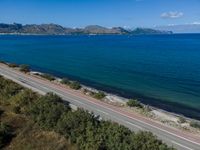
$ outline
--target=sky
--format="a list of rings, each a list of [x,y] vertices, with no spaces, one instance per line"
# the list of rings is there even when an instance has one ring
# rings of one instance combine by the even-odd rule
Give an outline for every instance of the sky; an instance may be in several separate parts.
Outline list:
[[[150,27],[166,25],[177,24],[200,24],[200,0],[0,0],[0,22],[3,23],[13,23],[13,22],[25,24],[32,24],[53,23],[62,25],[66,27],[84,27],[88,25],[99,25],[107,27],[119,26],[124,27],[130,28],[137,27]]]

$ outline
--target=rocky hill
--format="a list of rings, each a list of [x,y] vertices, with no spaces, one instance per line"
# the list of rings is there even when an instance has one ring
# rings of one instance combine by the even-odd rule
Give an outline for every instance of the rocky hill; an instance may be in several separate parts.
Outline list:
[[[133,30],[127,30],[121,27],[118,27],[108,28],[96,25],[91,25],[84,28],[68,28],[55,24],[47,24],[35,25],[37,24],[24,25],[15,23],[13,24],[7,24],[1,23],[0,26],[0,34],[33,34],[52,35],[62,35],[81,34],[119,34],[117,35],[126,34],[170,34],[173,32],[167,31],[162,31],[153,29],[143,28],[137,28]]]

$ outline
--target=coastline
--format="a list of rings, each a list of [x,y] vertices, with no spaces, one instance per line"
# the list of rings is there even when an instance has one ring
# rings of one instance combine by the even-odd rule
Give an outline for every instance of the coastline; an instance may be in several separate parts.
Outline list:
[[[121,91],[123,90],[116,88],[118,87],[112,87],[106,86],[99,84],[94,83],[90,81],[77,77],[69,75],[62,74],[58,72],[53,72],[55,71],[44,69],[36,66],[32,66],[30,67],[34,69],[32,70],[37,70],[37,71],[42,73],[42,72],[53,75],[54,76],[59,78],[63,78],[66,77],[70,79],[71,80],[79,81],[82,85],[98,91],[102,91],[110,95],[113,95],[119,97],[119,98],[124,100],[127,101],[132,98],[137,99],[142,103],[145,105],[147,105],[155,109],[158,109],[166,112],[170,114],[174,114],[174,115],[179,117],[179,116],[187,118],[192,120],[196,120],[200,121],[200,112],[197,110],[193,108],[180,104],[173,102],[169,102],[158,99],[145,96],[140,94],[134,93],[127,91]]]
[[[191,127],[190,126],[189,122],[194,122],[192,121],[199,122],[200,122],[199,120],[187,117],[180,114],[175,114],[177,113],[167,111],[163,109],[142,103],[141,104],[145,107],[149,107],[151,111],[142,110],[138,108],[134,107],[133,108],[129,107],[128,108],[126,104],[129,100],[129,99],[122,96],[117,95],[112,93],[106,92],[102,90],[97,89],[93,87],[84,85],[85,84],[81,84],[81,89],[78,90],[78,92],[84,93],[83,90],[86,89],[93,92],[104,92],[106,96],[102,99],[100,100],[102,101],[109,104],[119,107],[127,111],[128,111],[139,114],[152,120],[158,123],[160,123],[169,127],[176,128],[184,131],[188,131],[190,133],[196,134],[200,134],[200,129],[195,128]],[[62,78],[54,76],[55,78],[55,80],[50,82],[52,82],[58,84],[62,86],[64,85],[61,82]],[[31,71],[30,74],[32,75],[40,78],[43,79],[45,79],[41,77],[36,74],[45,74],[45,73],[38,71]],[[181,118],[183,118],[187,121],[183,123],[181,123],[179,121],[180,117]],[[88,94],[83,94],[90,97],[92,97]]]
[[[200,122],[199,120],[194,119],[183,116],[175,113],[169,112],[165,110],[155,107],[151,106],[141,103],[146,109],[148,107],[149,110],[145,109],[141,109],[136,107],[131,107],[127,106],[126,102],[130,101],[129,100],[128,98],[123,97],[107,92],[91,87],[81,84],[81,88],[79,90],[75,90],[80,94],[81,93],[87,96],[87,97],[91,97],[91,95],[83,93],[84,89],[86,89],[92,92],[103,92],[105,93],[105,97],[102,99],[98,99],[106,103],[119,107],[124,110],[130,112],[135,113],[142,116],[152,120],[158,123],[160,123],[166,126],[179,129],[196,135],[200,134],[200,129],[191,127],[190,124],[190,122],[194,121],[196,122]],[[46,74],[46,73],[39,71],[29,70],[31,71],[27,73],[31,76],[34,76],[43,80],[47,80],[47,81],[52,82],[61,86],[69,89],[69,87],[68,87],[62,83],[61,84],[62,79],[58,77],[54,76],[52,76],[56,79],[52,81],[50,81],[39,75]],[[180,123],[179,120],[180,118],[184,118],[186,120],[184,123]],[[19,71],[19,68],[15,67],[12,69],[15,69]],[[8,64],[10,64],[6,62],[6,66],[9,67]],[[0,63],[1,66],[3,64],[1,63]]]

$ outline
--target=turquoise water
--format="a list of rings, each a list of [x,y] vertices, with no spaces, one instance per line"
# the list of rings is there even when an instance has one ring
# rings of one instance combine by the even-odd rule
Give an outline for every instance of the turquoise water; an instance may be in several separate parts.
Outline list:
[[[33,69],[53,74],[62,77],[66,76],[74,80],[78,80],[82,83],[130,98],[135,97],[139,98],[142,102],[174,112],[183,114],[191,117],[200,118],[200,34],[185,34],[180,35],[152,35],[130,36],[44,36],[0,36],[0,59],[11,62],[15,62],[21,64],[29,64]]]

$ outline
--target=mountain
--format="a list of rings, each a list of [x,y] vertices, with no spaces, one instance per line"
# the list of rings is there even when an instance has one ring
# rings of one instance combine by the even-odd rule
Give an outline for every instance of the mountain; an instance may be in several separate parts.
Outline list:
[[[158,30],[147,28],[137,28],[131,31],[132,34],[171,34],[174,32],[170,31]]]
[[[174,32],[175,33],[200,33],[200,24],[198,23],[194,23],[192,24],[176,25],[160,26],[153,28],[156,30],[169,30]]]
[[[162,31],[153,29],[145,28],[137,28],[134,30],[127,30],[121,27],[118,27],[108,28],[96,25],[93,25],[87,26],[84,28],[74,28],[76,29],[63,27],[62,26],[55,24],[47,24],[35,25],[37,24],[24,25],[16,23],[12,24],[7,24],[1,23],[0,26],[0,33],[3,34],[33,34],[52,35],[62,35],[81,34],[119,34],[117,35],[126,34],[169,34],[172,32],[166,31]]]

